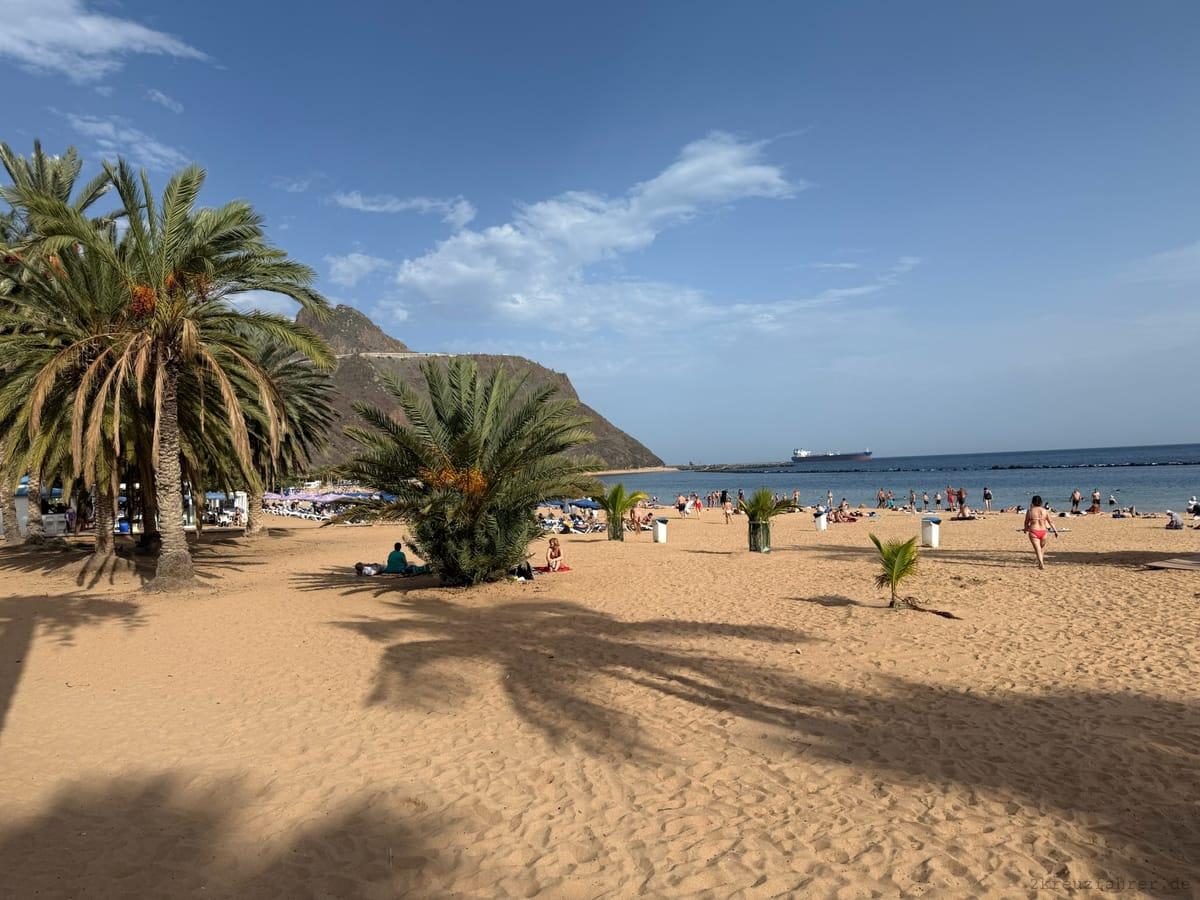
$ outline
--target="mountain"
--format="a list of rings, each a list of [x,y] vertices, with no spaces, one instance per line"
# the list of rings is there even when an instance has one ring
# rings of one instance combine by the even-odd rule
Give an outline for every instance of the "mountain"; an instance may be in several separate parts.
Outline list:
[[[302,309],[296,320],[325,338],[339,358],[333,377],[339,398],[336,402],[337,418],[331,431],[329,452],[318,463],[340,463],[353,454],[356,445],[342,433],[345,426],[359,423],[351,404],[361,402],[387,410],[398,418],[402,417],[382,378],[383,373],[391,373],[419,390],[423,390],[424,382],[419,368],[428,359],[447,358],[447,354],[427,354],[412,351],[402,342],[386,334],[364,314],[350,306],[338,305],[328,320],[322,323]],[[597,439],[580,452],[600,458],[606,467],[616,469],[663,465],[662,460],[644,445],[618,428],[589,406],[580,402],[580,412],[591,420],[590,429]],[[523,357],[485,354],[460,354],[476,362],[482,374],[486,375],[501,367],[513,372],[527,372],[532,385],[554,384],[563,395],[579,401],[578,394],[566,374],[553,371]]]

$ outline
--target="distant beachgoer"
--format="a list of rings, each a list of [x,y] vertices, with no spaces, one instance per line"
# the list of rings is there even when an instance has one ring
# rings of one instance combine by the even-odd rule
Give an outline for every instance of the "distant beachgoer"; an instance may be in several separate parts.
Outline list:
[[[881,487],[877,493],[877,508],[884,508],[886,504],[886,495],[885,490]]]
[[[929,509],[929,505],[930,499],[927,491],[923,491],[922,496],[923,511],[927,512]]]
[[[550,538],[546,556],[546,564],[549,571],[555,572],[559,570],[563,562],[563,551],[557,538]]]
[[[744,501],[745,497],[744,490],[739,488],[737,492],[737,497],[739,502]]]
[[[681,517],[687,516],[687,498],[682,494],[678,494],[676,501],[676,507]]]
[[[1077,487],[1073,492],[1070,498],[1071,504],[1071,512],[1074,514],[1080,514],[1080,506],[1082,499],[1082,494]]]
[[[992,502],[992,493],[990,487],[985,486],[983,490],[983,498],[985,511],[991,512],[992,508],[991,504]]]
[[[703,503],[700,497],[697,495],[694,501],[694,507],[698,517],[702,511],[703,507]]]
[[[1034,549],[1039,569],[1045,569],[1044,558],[1047,531],[1052,532],[1057,539],[1058,534],[1053,525],[1048,511],[1043,505],[1042,499],[1038,494],[1032,497],[1030,508],[1026,514],[1023,531],[1027,534]]]
[[[941,510],[942,506],[942,495],[940,491],[936,491],[935,494],[935,510]]]
[[[827,500],[826,507],[828,509],[833,509],[833,494],[831,490],[828,490],[826,500]]]
[[[798,509],[800,508],[800,495],[798,490],[793,490],[792,495],[792,504],[793,508]]]
[[[727,489],[722,489],[720,493],[720,503],[722,507],[729,501],[729,493]]]
[[[731,522],[733,511],[733,505],[731,500],[726,496],[722,504],[725,524],[730,524]]]
[[[957,496],[957,505],[960,510],[965,505],[966,501],[967,493],[964,488],[960,486],[957,491],[956,498]]]
[[[1117,501],[1114,495],[1110,494],[1108,500],[1108,505],[1111,507],[1117,505]]]
[[[1167,519],[1166,530],[1184,530],[1184,524],[1182,517],[1179,513],[1171,510],[1166,510]]]
[[[395,542],[393,551],[389,554],[382,574],[407,574],[410,568],[407,559],[400,542]]]
[[[910,489],[909,496],[909,501],[908,505],[910,509],[915,511],[916,507],[916,494],[914,489]]]

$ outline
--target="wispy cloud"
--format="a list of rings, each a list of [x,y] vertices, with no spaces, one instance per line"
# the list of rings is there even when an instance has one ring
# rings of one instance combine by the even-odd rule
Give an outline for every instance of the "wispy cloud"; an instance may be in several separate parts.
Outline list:
[[[275,176],[272,180],[272,187],[290,193],[305,193],[311,188],[317,179],[323,177],[317,172],[303,177]]]
[[[372,213],[398,213],[408,211],[439,214],[444,221],[456,229],[461,229],[476,217],[476,208],[462,196],[451,198],[413,197],[403,198],[387,194],[365,195],[357,191],[335,193],[332,197],[333,202],[345,208]]]
[[[155,170],[167,170],[179,168],[189,162],[188,156],[178,148],[169,145],[134,127],[126,120],[116,116],[104,117],[66,113],[65,117],[72,128],[80,134],[92,140],[100,155],[109,156],[122,155],[138,165]]]
[[[812,263],[801,264],[801,268],[806,268],[822,270],[857,270],[863,267],[860,263],[852,262],[814,262]]]
[[[146,95],[147,99],[177,114],[183,113],[184,108],[183,104],[158,89],[149,89]]]
[[[354,287],[359,281],[373,273],[390,268],[392,264],[385,259],[358,252],[354,252],[344,255],[329,255],[324,258],[329,267],[329,277],[332,282],[347,287]]]
[[[293,317],[299,308],[299,304],[288,296],[262,291],[250,291],[230,296],[230,301],[235,308],[244,311],[260,311]]]
[[[610,327],[626,331],[723,320],[724,313],[698,290],[668,283],[635,280],[599,281],[589,277],[589,267],[650,246],[664,230],[679,226],[704,213],[747,198],[788,199],[806,185],[786,176],[781,168],[763,160],[764,143],[743,140],[725,133],[715,132],[684,147],[677,158],[655,177],[634,185],[623,196],[612,198],[585,191],[574,191],[518,208],[513,221],[481,230],[463,229],[424,255],[400,263],[396,282],[433,305],[460,311],[468,308],[509,320],[537,321],[566,329]]]
[[[1125,274],[1127,280],[1135,282],[1154,282],[1177,283],[1200,282],[1200,241],[1191,244],[1153,255],[1137,261],[1129,267]]]
[[[127,56],[137,54],[161,55],[194,60],[208,60],[207,54],[169,34],[146,27],[134,21],[91,11],[84,0],[0,0],[0,56],[12,59],[25,68],[37,72],[63,74],[76,83],[96,81],[121,69]]]

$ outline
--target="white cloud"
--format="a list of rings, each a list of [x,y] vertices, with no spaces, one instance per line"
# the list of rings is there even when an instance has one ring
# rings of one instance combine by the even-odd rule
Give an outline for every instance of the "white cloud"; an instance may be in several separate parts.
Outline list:
[[[151,89],[147,91],[146,97],[152,102],[156,103],[177,114],[181,114],[184,110],[183,104],[159,90],[155,89]]]
[[[357,252],[344,255],[329,255],[324,258],[329,267],[331,281],[342,286],[353,287],[361,280],[375,272],[390,268],[391,264],[388,260]]]
[[[365,212],[380,213],[396,213],[408,211],[440,214],[443,220],[457,230],[462,228],[476,217],[476,208],[462,196],[451,198],[418,197],[402,198],[387,194],[373,195],[364,195],[357,191],[335,193],[332,198],[333,202],[342,207]]]
[[[294,317],[300,305],[288,296],[262,291],[249,291],[243,293],[229,296],[230,302],[237,309],[244,312],[254,310]]]
[[[1192,244],[1153,255],[1134,263],[1127,272],[1127,279],[1134,282],[1156,282],[1179,283],[1200,281],[1200,240]]]
[[[513,320],[539,320],[566,328],[594,328],[604,324],[630,331],[676,323],[681,315],[693,320],[714,320],[720,313],[694,289],[662,283],[637,281],[599,282],[587,278],[588,267],[648,247],[663,230],[683,224],[701,213],[747,198],[789,199],[805,185],[787,179],[781,169],[762,160],[764,143],[744,141],[728,134],[715,132],[684,147],[677,159],[653,179],[636,184],[622,197],[612,198],[577,190],[519,208],[511,222],[479,230],[463,230],[441,242],[426,255],[400,263],[396,282],[435,305],[441,304],[456,311],[472,307]]]
[[[121,69],[126,56],[133,54],[163,55],[194,60],[208,60],[205,53],[166,33],[154,30],[133,21],[90,11],[83,0],[0,0],[0,57],[6,57],[33,71],[62,73],[76,83],[98,80]]]
[[[303,193],[308,191],[314,180],[315,176],[310,175],[302,178],[292,178],[285,176],[277,176],[272,179],[272,184],[275,188],[290,193]]]
[[[801,268],[809,268],[821,270],[857,270],[862,267],[860,263],[850,262],[816,262],[802,265]]]
[[[133,127],[125,120],[117,116],[103,117],[66,113],[65,117],[75,131],[92,140],[101,154],[107,156],[121,155],[138,165],[154,170],[168,170],[182,167],[189,162],[188,156],[180,150],[164,143]]]

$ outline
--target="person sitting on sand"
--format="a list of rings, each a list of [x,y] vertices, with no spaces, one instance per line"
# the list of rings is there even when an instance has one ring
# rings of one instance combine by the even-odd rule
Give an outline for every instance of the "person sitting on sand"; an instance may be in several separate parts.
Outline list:
[[[563,552],[560,544],[557,538],[550,538],[546,556],[546,564],[549,571],[555,572],[559,570],[563,563]]]
[[[1166,512],[1168,520],[1166,526],[1166,530],[1184,530],[1184,524],[1181,516],[1178,512],[1167,510]]]
[[[1023,530],[1028,536],[1035,552],[1039,569],[1044,569],[1044,555],[1047,532],[1052,532],[1057,539],[1058,534],[1052,523],[1049,513],[1043,505],[1042,499],[1038,494],[1032,497],[1030,508],[1026,515]]]
[[[387,558],[386,564],[382,571],[382,574],[407,574],[411,568],[409,564],[400,542],[395,542],[393,551],[390,552]]]

